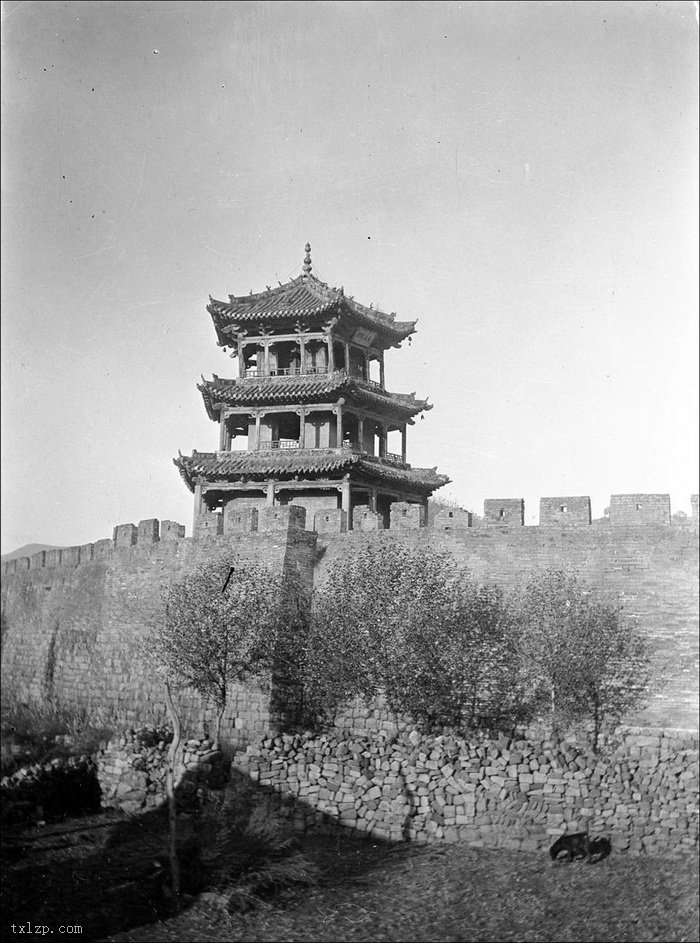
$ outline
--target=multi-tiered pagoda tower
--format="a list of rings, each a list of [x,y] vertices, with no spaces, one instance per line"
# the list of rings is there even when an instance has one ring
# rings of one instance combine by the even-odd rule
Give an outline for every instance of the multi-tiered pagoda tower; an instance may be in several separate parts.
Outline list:
[[[384,354],[415,332],[415,321],[397,321],[394,316],[360,304],[340,288],[332,288],[314,277],[308,243],[302,274],[284,285],[246,296],[229,296],[228,303],[211,299],[207,309],[212,317],[219,345],[238,359],[239,375],[234,379],[214,378],[199,385],[209,417],[220,425],[219,451],[181,456],[174,461],[189,488],[195,493],[195,528],[225,532],[231,513],[264,506],[294,504],[306,507],[306,527],[313,528],[314,514],[329,509],[341,509],[348,529],[358,508],[378,513],[388,527],[390,505],[397,500],[426,506],[430,493],[450,480],[433,469],[413,468],[406,462],[406,429],[431,405],[412,394],[389,393],[385,388]]]

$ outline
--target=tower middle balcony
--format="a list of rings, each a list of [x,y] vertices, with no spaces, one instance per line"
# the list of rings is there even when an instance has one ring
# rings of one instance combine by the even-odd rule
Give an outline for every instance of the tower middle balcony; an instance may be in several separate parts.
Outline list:
[[[384,352],[326,336],[308,335],[303,339],[273,338],[263,341],[241,341],[238,350],[239,380],[276,378],[341,374],[364,382],[379,389],[384,389]]]

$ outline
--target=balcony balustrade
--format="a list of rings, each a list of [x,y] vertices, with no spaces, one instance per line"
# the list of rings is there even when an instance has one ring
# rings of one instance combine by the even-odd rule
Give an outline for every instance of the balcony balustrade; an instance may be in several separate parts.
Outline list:
[[[301,447],[298,439],[276,439],[272,440],[262,440],[259,445],[258,451],[281,450],[295,450]],[[345,438],[341,446],[304,446],[304,451],[327,451],[339,448],[358,453],[363,451],[359,443]],[[407,465],[401,454],[388,452],[383,456],[370,456],[379,461]],[[220,457],[231,453],[218,452]]]
[[[326,368],[318,367],[307,367],[303,368],[296,366],[281,368],[271,368],[268,372],[255,368],[246,369],[245,378],[256,378],[273,377],[292,376],[321,375],[329,373]]]
[[[280,449],[280,450],[295,449],[299,449],[299,440],[293,439],[278,439],[274,440],[261,441],[259,447],[260,451]]]
[[[320,367],[307,367],[303,368],[295,366],[281,368],[271,368],[268,372],[255,368],[246,369],[243,379],[278,378],[276,377],[300,376],[327,375],[333,373],[346,373],[348,377],[360,381],[368,387],[383,391],[384,389],[379,382],[366,378],[360,371],[347,371],[342,368],[335,371],[330,371],[326,368]]]

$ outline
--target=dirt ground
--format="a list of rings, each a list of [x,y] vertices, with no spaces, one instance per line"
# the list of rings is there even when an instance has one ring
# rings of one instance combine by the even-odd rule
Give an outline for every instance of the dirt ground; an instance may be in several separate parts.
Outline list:
[[[578,941],[648,941],[688,943],[698,940],[698,860],[634,858],[614,852],[600,863],[552,863],[546,854],[470,848],[464,845],[426,846],[389,845],[347,835],[314,835],[301,839],[302,852],[319,866],[320,880],[315,887],[282,892],[245,913],[227,915],[199,898],[192,887],[179,914],[172,916],[158,857],[164,851],[164,819],[155,815],[128,818],[105,813],[40,829],[15,830],[4,835],[2,889],[2,940],[38,939],[37,924],[61,935],[60,927],[82,927],[81,940],[145,943],[160,941],[412,941]]]

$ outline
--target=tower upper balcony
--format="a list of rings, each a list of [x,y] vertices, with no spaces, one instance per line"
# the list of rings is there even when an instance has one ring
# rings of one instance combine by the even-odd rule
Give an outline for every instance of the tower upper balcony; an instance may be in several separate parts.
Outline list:
[[[219,345],[239,359],[239,379],[327,374],[342,370],[350,376],[384,388],[384,351],[398,346],[415,331],[415,321],[397,321],[394,313],[389,314],[361,304],[345,294],[344,288],[330,287],[312,274],[310,247],[307,242],[302,275],[275,288],[267,287],[265,291],[242,296],[229,295],[228,303],[210,298],[208,310],[212,317]]]

